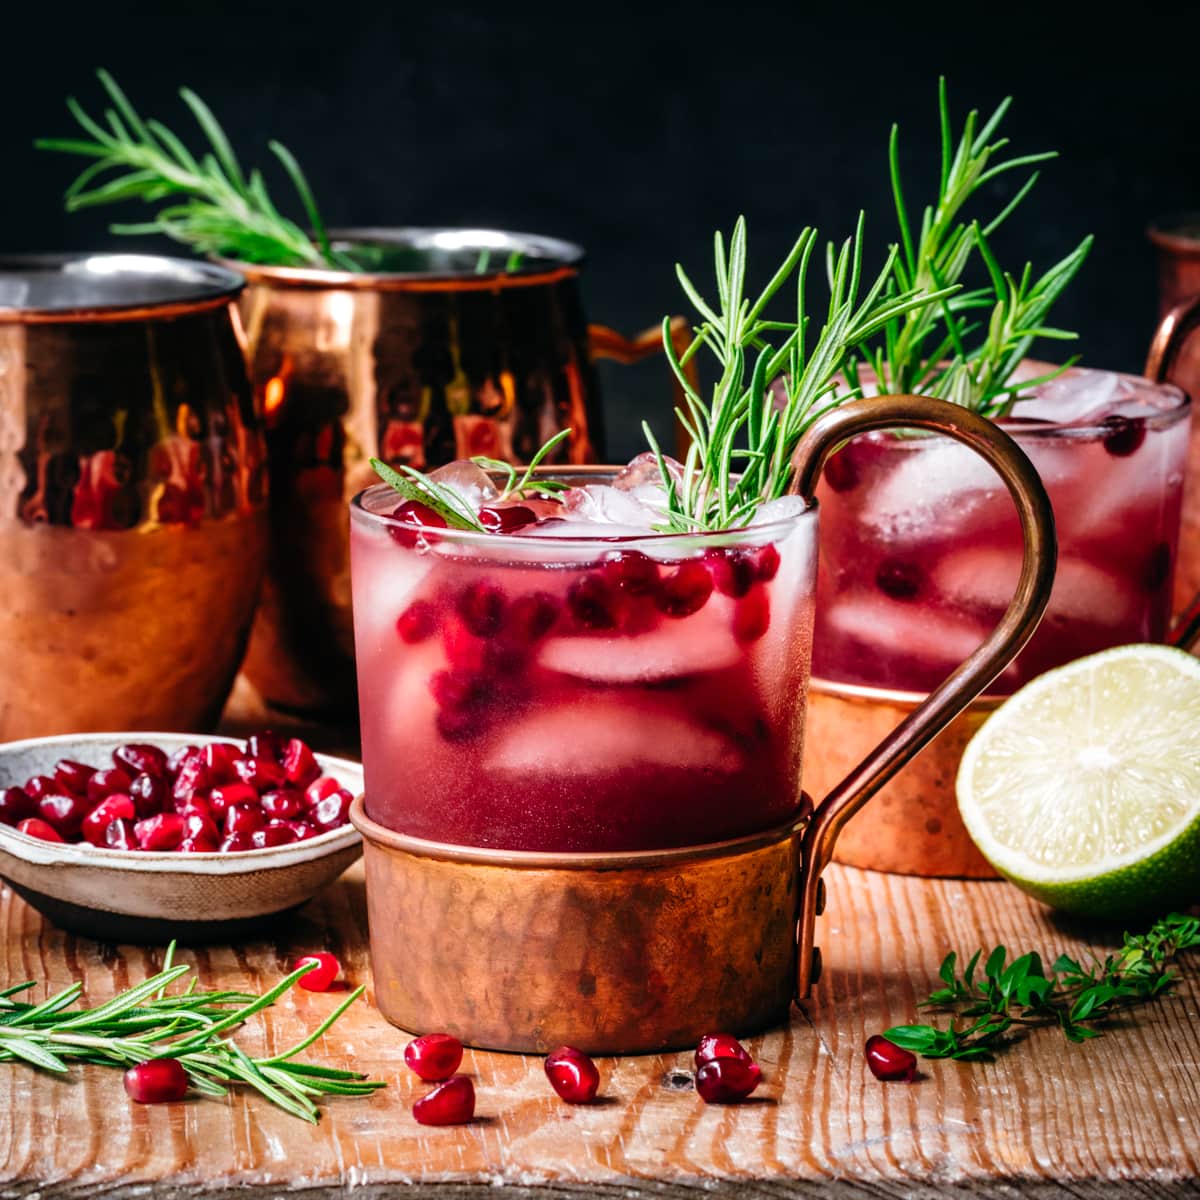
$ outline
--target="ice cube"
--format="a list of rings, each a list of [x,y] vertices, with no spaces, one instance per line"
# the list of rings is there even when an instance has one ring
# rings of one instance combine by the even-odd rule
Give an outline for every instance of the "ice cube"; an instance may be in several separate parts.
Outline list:
[[[807,510],[808,505],[804,498],[797,495],[786,495],[766,502],[756,511],[750,523],[752,525],[760,525],[792,519]]]
[[[363,657],[381,647],[390,646],[396,641],[395,622],[413,600],[434,563],[432,556],[405,550],[386,538],[379,547],[372,547],[369,554],[363,549],[356,551],[352,582],[355,592],[360,594],[355,606],[354,621],[358,654]]]
[[[439,485],[456,493],[473,512],[498,498],[499,493],[488,474],[476,464],[467,460],[457,460],[430,472],[428,478]]]
[[[618,525],[648,532],[657,518],[657,513],[626,492],[618,489],[614,486],[589,485],[572,489],[564,495],[564,507],[571,520]]]
[[[1049,420],[1058,423],[1091,423],[1113,413],[1122,398],[1128,398],[1129,389],[1123,383],[1126,377],[1113,372],[1080,368],[1072,368],[1056,378],[1038,386],[1030,398],[1018,401],[1013,410],[1013,416]]]
[[[616,476],[612,486],[620,491],[637,491],[648,485],[663,489],[662,475],[655,454],[648,451],[635,456]],[[663,461],[668,471],[677,482],[682,480],[683,468],[681,464],[671,457],[664,455]]]
[[[598,775],[639,767],[673,767],[686,770],[705,769],[728,774],[742,767],[742,754],[728,737],[688,719],[677,706],[629,696],[611,697],[598,694],[576,704],[563,704],[541,709],[505,728],[484,766],[484,771],[526,775],[537,772],[551,772],[557,776]]]

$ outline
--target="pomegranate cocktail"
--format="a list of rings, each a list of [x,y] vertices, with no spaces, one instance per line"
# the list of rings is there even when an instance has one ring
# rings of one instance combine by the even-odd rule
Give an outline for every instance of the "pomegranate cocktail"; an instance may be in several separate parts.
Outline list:
[[[494,478],[472,463],[454,463],[429,477],[471,509],[487,532],[449,528],[437,511],[379,484],[359,497],[352,510],[352,569],[367,808],[372,819],[409,836],[467,845],[561,852],[631,850],[713,842],[773,827],[797,813],[806,683],[811,645],[816,543],[816,513],[795,497],[784,497],[763,506],[744,530],[680,534],[654,533],[664,496],[652,456],[646,455],[615,476],[564,475],[565,490],[533,497],[503,497]]]

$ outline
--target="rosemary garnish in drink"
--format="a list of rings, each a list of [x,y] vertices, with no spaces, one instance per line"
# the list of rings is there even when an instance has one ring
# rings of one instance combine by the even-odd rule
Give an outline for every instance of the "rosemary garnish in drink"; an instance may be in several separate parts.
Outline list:
[[[933,992],[922,1006],[951,1011],[968,1020],[962,1025],[954,1018],[944,1030],[928,1023],[900,1026],[887,1030],[884,1036],[900,1047],[932,1058],[989,1059],[998,1048],[1012,1041],[1017,1030],[1041,1026],[1058,1026],[1069,1040],[1076,1043],[1101,1034],[1096,1026],[1126,1007],[1146,1002],[1168,991],[1178,979],[1171,961],[1183,951],[1200,947],[1200,918],[1175,913],[1158,920],[1145,935],[1125,934],[1122,950],[1101,960],[1095,956],[1086,967],[1064,953],[1046,974],[1039,953],[1025,953],[1008,963],[1006,947],[998,946],[983,960],[983,978],[975,978],[983,953],[977,950],[959,974],[956,953],[948,954],[938,973],[945,986]]]
[[[365,989],[355,988],[314,1031],[290,1048],[269,1057],[251,1058],[225,1034],[275,1002],[317,963],[308,962],[260,996],[233,991],[198,991],[195,976],[183,991],[168,995],[167,989],[191,970],[187,965],[173,965],[174,943],[169,945],[161,972],[94,1009],[72,1007],[83,990],[78,982],[36,1005],[12,999],[35,985],[32,980],[0,991],[0,1062],[20,1061],[50,1072],[66,1074],[68,1060],[124,1068],[154,1059],[173,1058],[181,1064],[193,1089],[207,1096],[225,1096],[228,1084],[246,1084],[282,1109],[314,1124],[321,1115],[313,1099],[326,1095],[364,1096],[386,1085],[354,1072],[294,1061],[297,1055],[319,1040]]]
[[[1001,159],[1009,140],[994,136],[1012,102],[1007,97],[980,129],[976,110],[969,113],[955,145],[944,78],[939,81],[941,164],[936,202],[924,209],[916,236],[909,220],[899,168],[899,128],[893,125],[889,142],[889,167],[902,251],[893,261],[888,292],[940,288],[960,282],[976,252],[986,268],[988,286],[964,290],[939,305],[915,309],[883,326],[879,343],[859,346],[856,352],[873,368],[879,392],[925,394],[947,399],[992,417],[1007,415],[1020,392],[1062,373],[1074,360],[1040,378],[1012,383],[1014,372],[1036,338],[1071,340],[1077,335],[1043,324],[1048,312],[1084,261],[1093,242],[1090,236],[1036,281],[1029,263],[1018,277],[1002,271],[987,240],[1026,198],[1039,177],[1034,170],[1000,211],[985,223],[963,220],[962,209],[984,186],[1005,173],[1054,158],[1052,151]],[[848,356],[844,369],[852,388],[859,389],[856,355]]]

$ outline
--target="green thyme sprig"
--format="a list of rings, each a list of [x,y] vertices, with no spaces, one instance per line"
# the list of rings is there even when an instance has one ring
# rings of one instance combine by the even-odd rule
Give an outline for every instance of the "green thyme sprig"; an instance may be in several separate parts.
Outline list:
[[[187,965],[173,965],[174,943],[169,945],[161,972],[94,1009],[72,1007],[83,991],[78,982],[37,1005],[13,999],[36,985],[31,980],[0,991],[0,1062],[19,1061],[56,1074],[67,1074],[71,1061],[126,1068],[156,1058],[175,1058],[181,1063],[192,1087],[201,1094],[218,1097],[227,1095],[229,1085],[246,1084],[282,1109],[315,1124],[321,1115],[314,1100],[329,1095],[365,1096],[386,1085],[353,1072],[292,1060],[319,1039],[366,989],[356,987],[314,1031],[290,1048],[271,1057],[253,1058],[223,1035],[276,1002],[316,963],[302,965],[261,996],[234,991],[199,991],[194,975],[183,992],[167,995],[168,988],[191,972]]]
[[[162,234],[202,252],[273,265],[330,267],[358,271],[357,263],[331,245],[312,192],[295,156],[277,140],[268,145],[287,174],[313,231],[313,239],[296,223],[282,215],[270,196],[260,170],[244,171],[223,129],[205,103],[187,87],[179,91],[208,143],[206,151],[197,158],[177,135],[156,119],[143,119],[111,76],[101,69],[97,75],[111,102],[100,122],[92,118],[73,97],[67,100],[68,109],[90,139],[39,139],[38,148],[93,158],[65,194],[69,212],[129,199],[163,205],[149,222],[112,225],[114,234]]]
[[[1147,1002],[1169,991],[1179,978],[1171,963],[1182,952],[1200,947],[1200,918],[1175,913],[1158,920],[1145,935],[1124,934],[1123,949],[1102,959],[1092,956],[1088,966],[1063,953],[1047,973],[1038,952],[1025,953],[1009,962],[1005,946],[996,946],[983,962],[982,977],[976,978],[983,950],[975,951],[960,974],[953,951],[943,962],[938,974],[945,986],[932,992],[923,1005],[956,1014],[944,1029],[927,1023],[892,1027],[883,1035],[897,1045],[930,1058],[987,1059],[1027,1028],[1057,1025],[1072,1043],[1100,1035],[1100,1026],[1124,1008]]]
[[[861,215],[854,235],[828,254],[830,297],[820,332],[810,347],[806,291],[808,265],[818,236],[815,229],[805,228],[765,288],[753,298],[746,289],[746,223],[739,217],[728,245],[718,232],[714,245],[717,300],[706,300],[679,265],[678,280],[702,319],[686,352],[676,355],[667,319],[662,330],[665,352],[684,395],[685,406],[675,412],[692,441],[679,478],[669,468],[648,424],[642,426],[658,461],[667,498],[666,531],[732,529],[746,523],[761,504],[785,494],[791,482],[791,458],[804,431],[830,405],[837,402],[835,379],[851,348],[907,314],[948,299],[958,291],[957,285],[887,291],[899,248],[892,246],[882,270],[866,285],[863,280],[863,219]],[[708,399],[702,396],[687,377],[685,365],[703,346],[717,361],[721,374]],[[768,304],[789,282],[795,291],[795,317],[781,320],[766,316]]]
[[[999,212],[985,222],[964,220],[962,210],[984,187],[1006,173],[1053,159],[1055,151],[1001,158],[1009,139],[994,136],[1012,103],[1007,97],[980,128],[978,112],[970,112],[955,143],[944,78],[939,80],[941,163],[936,201],[924,209],[917,233],[910,224],[899,165],[899,130],[894,124],[889,141],[889,170],[902,252],[893,262],[889,291],[942,287],[962,281],[976,255],[986,264],[989,286],[966,289],[941,304],[916,309],[884,327],[879,343],[859,345],[844,365],[851,388],[860,388],[857,361],[861,356],[874,371],[880,391],[927,394],[950,400],[992,417],[1006,415],[1020,391],[1053,377],[1071,364],[1037,380],[1010,383],[1013,372],[1036,337],[1072,339],[1077,335],[1042,324],[1051,306],[1077,272],[1091,248],[1090,236],[1035,282],[1029,264],[1018,278],[1000,270],[987,241],[1029,194],[1040,174],[1033,170]]]

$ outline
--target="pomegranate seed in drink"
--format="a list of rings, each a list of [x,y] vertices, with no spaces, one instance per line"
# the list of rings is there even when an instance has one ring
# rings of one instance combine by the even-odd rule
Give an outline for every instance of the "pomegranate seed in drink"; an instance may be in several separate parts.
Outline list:
[[[546,1075],[558,1096],[569,1104],[588,1104],[594,1100],[598,1090],[600,1081],[599,1073],[592,1059],[581,1051],[569,1046],[561,1046],[545,1058],[544,1067]]]
[[[151,744],[132,743],[119,746],[113,753],[114,765],[125,770],[129,774],[135,777],[140,774],[147,774],[160,779],[168,774],[168,757],[162,749]]]
[[[255,805],[232,805],[224,811],[224,832],[227,837],[236,834],[243,834],[248,835],[264,827],[265,819],[261,809]]]
[[[19,822],[33,816],[36,811],[36,801],[20,786],[10,786],[0,791],[0,824],[14,826]]]
[[[306,990],[316,992],[327,991],[340,974],[341,966],[337,958],[330,952],[314,952],[298,958],[292,965],[292,972],[310,963],[317,964],[297,981],[297,985]]]
[[[148,851],[169,851],[177,849],[184,836],[184,819],[177,813],[163,813],[135,822],[135,834],[141,849]]]
[[[698,1044],[694,1059],[694,1063],[697,1070],[706,1062],[719,1058],[734,1058],[750,1064],[754,1061],[750,1054],[734,1036],[726,1033],[705,1034]]]
[[[756,565],[748,555],[738,549],[715,549],[705,552],[704,561],[712,577],[715,588],[721,594],[735,598],[745,596],[758,577]]]
[[[249,834],[239,832],[227,835],[218,847],[219,852],[243,852],[254,848]]]
[[[72,760],[64,759],[55,764],[54,777],[64,790],[79,795],[86,795],[89,781],[96,773],[96,769]]]
[[[426,601],[416,600],[397,619],[396,628],[401,640],[407,644],[416,644],[426,640],[437,630],[437,612],[433,605]]]
[[[876,586],[886,595],[895,600],[906,601],[914,599],[922,589],[923,573],[918,565],[898,559],[888,559],[881,563],[876,574]]]
[[[140,848],[135,832],[134,821],[127,819],[120,819],[110,822],[105,831],[103,844],[107,848],[130,851],[135,851]]]
[[[536,514],[526,506],[515,504],[501,507],[484,506],[480,508],[477,515],[481,525],[489,532],[507,534],[536,522],[537,518]]]
[[[766,633],[770,622],[770,604],[765,590],[761,586],[757,586],[737,603],[733,620],[733,630],[735,638],[740,644],[746,644],[756,641]]]
[[[44,795],[38,802],[37,810],[39,817],[51,825],[66,839],[73,839],[80,833],[82,822],[93,807],[82,797],[72,794]]]
[[[658,566],[649,556],[637,550],[624,550],[615,552],[605,559],[603,566],[605,576],[618,588],[632,595],[646,595],[651,593],[658,584],[659,576]]]
[[[281,762],[284,749],[284,742],[280,735],[270,730],[264,730],[250,736],[248,740],[248,753],[249,757],[277,764]]]
[[[131,1067],[125,1071],[123,1079],[125,1091],[135,1102],[147,1104],[179,1101],[183,1099],[188,1089],[188,1079],[183,1066],[177,1059],[163,1058],[151,1060]]]
[[[50,777],[42,775],[38,775],[33,777],[25,783],[24,789],[29,796],[36,801],[40,801],[44,797],[49,795],[60,794],[63,790],[58,781]]]
[[[509,605],[505,621],[504,633],[506,640],[519,647],[529,647],[550,632],[558,618],[559,606],[555,597],[545,592],[534,592],[519,596]]]
[[[1103,438],[1103,444],[1106,451],[1114,457],[1127,457],[1136,452],[1146,438],[1146,428],[1142,419],[1133,419],[1118,415],[1111,415],[1099,423],[1110,430]]]
[[[619,623],[622,607],[618,591],[608,580],[605,575],[598,572],[591,572],[571,584],[567,593],[567,605],[572,615],[579,624],[587,629],[604,630],[615,628]]]
[[[859,484],[859,474],[848,448],[843,448],[828,458],[823,469],[824,480],[834,492],[843,493],[853,490]]]
[[[36,817],[20,820],[17,825],[17,830],[25,835],[49,842],[62,843],[66,840],[50,825],[45,821]]]
[[[399,544],[406,547],[412,547],[416,545],[422,529],[446,528],[446,522],[442,516],[433,509],[419,502],[407,501],[399,505],[390,515],[395,520],[401,522],[401,526],[391,525],[388,530],[391,537]]]
[[[163,811],[168,799],[168,786],[164,779],[145,773],[135,777],[130,786],[128,793],[135,807],[137,818],[145,818]]]
[[[713,589],[713,578],[701,560],[686,560],[662,581],[656,596],[658,609],[670,617],[681,618],[694,614],[704,607]]]
[[[432,1033],[417,1037],[408,1043],[404,1050],[405,1063],[425,1082],[439,1082],[449,1079],[459,1068],[463,1055],[463,1045],[459,1039],[444,1033]]]
[[[465,588],[458,598],[457,611],[470,633],[480,638],[492,638],[500,629],[503,622],[506,598],[500,589],[483,581],[476,581]]]
[[[458,1075],[440,1084],[413,1104],[413,1116],[418,1123],[431,1126],[442,1126],[469,1123],[474,1117],[475,1097],[473,1083],[468,1076]]]
[[[234,765],[239,780],[253,788],[259,793],[279,788],[285,785],[287,781],[283,767],[273,760],[261,757],[251,757],[238,760]]]
[[[346,823],[352,798],[349,793],[343,790],[325,798],[307,812],[307,818],[318,830],[324,832],[338,828]]]
[[[298,816],[304,809],[303,797],[299,792],[293,789],[288,788],[269,792],[263,795],[260,800],[261,809],[269,818],[285,819]]]
[[[780,564],[780,557],[778,549],[772,544],[767,544],[752,551],[750,557],[755,566],[758,579],[762,582],[769,582],[774,578],[778,571]]]
[[[338,780],[331,776],[321,776],[306,788],[304,794],[305,808],[311,808],[327,797],[341,790],[341,786]]]
[[[131,798],[127,795],[113,794],[97,805],[84,819],[81,826],[81,831],[85,840],[94,845],[99,846],[106,844],[107,827],[113,822],[120,820],[132,821],[136,815],[135,807]]]
[[[192,745],[185,745],[170,754],[167,759],[167,775],[172,781],[176,778],[184,763],[194,756],[199,754],[199,747]]]
[[[761,1071],[757,1064],[735,1057],[718,1057],[707,1060],[696,1072],[696,1090],[706,1103],[736,1103],[748,1097],[757,1087],[761,1081]]]
[[[322,774],[313,753],[306,743],[297,738],[291,738],[287,744],[282,763],[287,780],[293,785],[302,789]]]
[[[896,1045],[881,1035],[873,1035],[867,1040],[864,1053],[869,1067],[876,1078],[882,1081],[897,1081],[912,1082],[916,1076],[917,1060],[914,1054]]]
[[[297,840],[294,831],[282,823],[271,823],[262,829],[255,831],[250,834],[251,849],[257,849],[272,848],[293,843]]]
[[[258,793],[250,783],[240,782],[215,786],[209,794],[208,799],[212,812],[219,816],[235,806],[256,805],[259,799]]]

